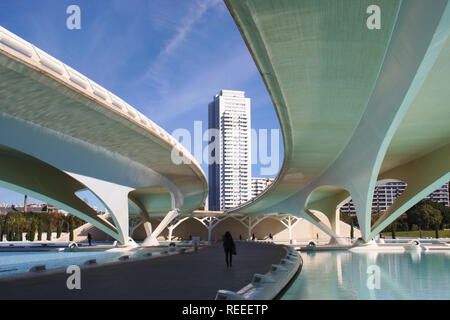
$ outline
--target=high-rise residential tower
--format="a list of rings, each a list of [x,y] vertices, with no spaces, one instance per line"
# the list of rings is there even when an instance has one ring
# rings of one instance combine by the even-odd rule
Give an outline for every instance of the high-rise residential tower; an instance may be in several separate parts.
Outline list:
[[[274,180],[275,179],[269,178],[263,178],[253,177],[251,180],[251,186],[252,198],[254,198],[257,196],[267,188]]]
[[[210,150],[210,154],[215,155],[217,160],[213,163],[209,165],[209,210],[226,210],[237,206],[251,199],[251,144],[250,99],[245,97],[245,92],[241,91],[222,90],[213,100],[209,105],[209,129],[218,129],[219,142],[214,145],[215,151]]]
[[[387,210],[394,202],[405,190],[407,187],[407,183],[399,181],[397,182],[387,182],[386,184],[380,185],[375,188],[372,205],[372,212],[383,212]],[[429,199],[433,201],[443,203],[448,207],[450,204],[449,187],[450,187],[448,182],[442,186],[431,193],[424,199]],[[356,210],[352,201],[349,201],[340,208],[341,213],[356,214]]]

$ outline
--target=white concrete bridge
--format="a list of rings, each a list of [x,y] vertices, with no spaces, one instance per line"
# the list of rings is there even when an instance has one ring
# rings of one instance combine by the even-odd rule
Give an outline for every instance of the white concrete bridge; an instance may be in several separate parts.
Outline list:
[[[378,0],[377,4],[381,11],[381,29],[368,29],[366,22],[371,0],[225,0],[265,82],[276,109],[283,135],[285,158],[279,175],[269,188],[253,200],[226,213],[247,219],[248,230],[261,216],[279,214],[280,220],[292,216],[306,219],[334,238],[339,239],[339,207],[351,198],[354,202],[363,240],[368,241],[413,205],[450,179],[450,39],[450,5],[447,0]],[[145,218],[165,217],[146,243],[155,243],[159,232],[181,213],[189,215],[202,205],[207,192],[206,179],[200,167],[188,152],[164,131],[122,100],[69,67],[2,28],[0,34],[0,180],[4,186],[46,201],[79,216],[124,243],[128,242],[129,214]],[[371,225],[371,206],[375,186],[387,180],[400,180],[407,183],[407,189],[379,220]],[[101,199],[112,215],[114,224],[101,219],[76,196],[75,192],[88,188]],[[190,164],[175,165],[170,159],[173,147],[191,160]],[[181,220],[175,220],[172,229]]]
[[[363,240],[369,241],[409,208],[450,179],[450,5],[447,0],[407,0],[354,1],[344,0],[224,0],[230,11],[264,80],[277,112],[284,139],[285,158],[279,175],[266,191],[253,200],[229,212],[254,216],[277,213],[290,214],[307,219],[335,238],[339,238],[339,207],[351,198],[355,206]],[[371,226],[371,208],[375,184],[391,179],[407,182],[407,189],[380,219]],[[381,29],[369,29],[366,23],[370,16],[367,9],[374,3],[380,8]],[[325,220],[318,217],[318,211],[326,215]],[[332,228],[326,226],[327,218]]]
[[[204,203],[208,188],[205,175],[196,161],[185,148],[166,132],[126,102],[78,72],[0,26],[0,185],[50,203],[87,221],[125,245],[132,241],[129,237],[129,217],[138,216],[145,221],[152,217],[165,216],[161,225],[154,229],[146,244],[154,244],[159,232],[176,216],[196,209]],[[80,199],[76,196],[77,192],[86,189],[92,191],[103,203],[112,216],[113,224],[101,217]],[[173,151],[190,160],[188,164],[175,165],[170,159]]]

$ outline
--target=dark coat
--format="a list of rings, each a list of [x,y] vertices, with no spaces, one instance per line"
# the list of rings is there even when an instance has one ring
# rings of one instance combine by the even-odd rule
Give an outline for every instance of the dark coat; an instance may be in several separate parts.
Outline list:
[[[236,254],[235,245],[233,240],[232,237],[225,237],[224,235],[223,242],[223,246],[225,251],[230,251],[234,254]]]

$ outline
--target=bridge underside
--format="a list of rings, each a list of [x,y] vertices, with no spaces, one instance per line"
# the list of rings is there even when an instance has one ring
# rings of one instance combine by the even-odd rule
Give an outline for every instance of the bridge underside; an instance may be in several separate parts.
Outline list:
[[[285,157],[280,174],[267,190],[255,199],[229,212],[256,216],[261,214],[284,213],[305,218],[331,235],[338,236],[339,207],[351,198],[355,206],[363,239],[368,242],[397,217],[449,179],[450,165],[450,113],[448,84],[450,80],[450,6],[447,0],[428,2],[420,0],[398,1],[376,1],[381,10],[382,27],[378,30],[370,30],[365,23],[368,18],[367,8],[374,3],[370,1],[322,0],[225,0],[266,84],[279,118],[285,144]],[[371,227],[371,210],[374,190],[378,180],[395,179],[409,183],[406,191],[380,219]],[[323,218],[318,217],[317,212],[324,213],[332,228],[325,228]]]
[[[134,243],[129,236],[138,225],[148,222],[152,218],[169,216],[170,221],[175,217],[166,213],[174,206],[173,197],[168,189],[163,187],[148,187],[143,190],[136,190],[97,179],[60,170],[36,158],[6,146],[0,144],[0,186],[32,197],[53,205],[84,220],[124,245],[130,245]],[[113,223],[109,222],[78,197],[77,193],[88,189],[102,202],[110,214]],[[159,234],[168,224],[161,224],[157,230],[148,234],[155,240]],[[151,244],[158,244],[154,240]],[[137,220],[134,225],[133,220]]]
[[[106,220],[98,216],[97,213],[76,195],[77,192],[87,189],[87,187],[77,180],[73,178],[68,174],[51,166],[44,162],[13,149],[0,145],[0,185],[11,190],[19,192],[47,202],[55,205],[59,208],[68,212],[90,223],[114,238],[120,239],[120,234],[117,228]]]
[[[0,168],[0,179],[3,186],[25,193],[54,205],[91,223],[123,244],[129,244],[130,216],[140,216],[146,222],[153,216],[175,216],[179,213],[191,212],[201,206],[207,194],[207,185],[205,176],[195,159],[184,151],[181,145],[155,124],[125,102],[79,73],[0,26],[0,147],[2,151],[4,167]],[[96,216],[95,212],[78,198],[74,193],[88,188],[105,206],[112,218],[112,224]],[[171,161],[171,154],[175,150],[191,161],[178,165]],[[160,230],[156,228],[153,234],[153,239]]]

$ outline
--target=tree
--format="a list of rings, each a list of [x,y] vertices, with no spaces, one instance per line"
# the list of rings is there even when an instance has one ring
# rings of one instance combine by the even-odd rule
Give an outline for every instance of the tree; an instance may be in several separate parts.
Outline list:
[[[396,239],[396,233],[395,235],[396,226],[396,222],[394,222],[393,224],[392,222],[392,227],[391,231],[392,235],[392,239]]]
[[[450,210],[444,204],[432,201],[428,199],[424,199],[411,208],[406,212],[407,218],[407,222],[410,229],[415,225],[419,226],[423,230],[432,230],[435,226],[436,223],[442,224],[443,227],[445,224],[444,220],[448,210]]]
[[[69,241],[73,241],[74,239],[74,235],[73,230],[74,232],[74,223],[73,218],[70,214],[69,219]]]
[[[442,229],[446,228],[450,228],[450,208],[444,205],[443,208],[444,208],[443,215],[442,225]]]
[[[423,207],[423,223],[425,227],[429,230],[433,228],[436,224],[440,224],[442,220],[442,215],[440,211],[429,204],[425,204]]]
[[[60,238],[62,231],[61,222],[60,220],[57,224],[57,228],[56,230],[57,234],[57,238]]]
[[[33,219],[31,223],[30,230],[28,238],[29,241],[34,241],[35,237],[36,231],[37,228],[35,219]]]
[[[45,238],[49,241],[51,241],[52,230],[52,226],[50,221],[49,221],[47,229],[47,238]]]
[[[15,228],[14,237],[14,241],[22,241],[22,234],[20,228],[18,224],[16,224]]]
[[[19,239],[16,241],[23,241],[23,231],[21,226],[19,226],[18,229],[17,239]]]
[[[42,239],[42,231],[43,233],[42,226],[42,221],[39,221],[38,224],[38,241],[41,241]]]
[[[352,220],[351,223],[350,228],[351,226],[350,234],[350,238],[353,239],[354,239],[354,225]]]

